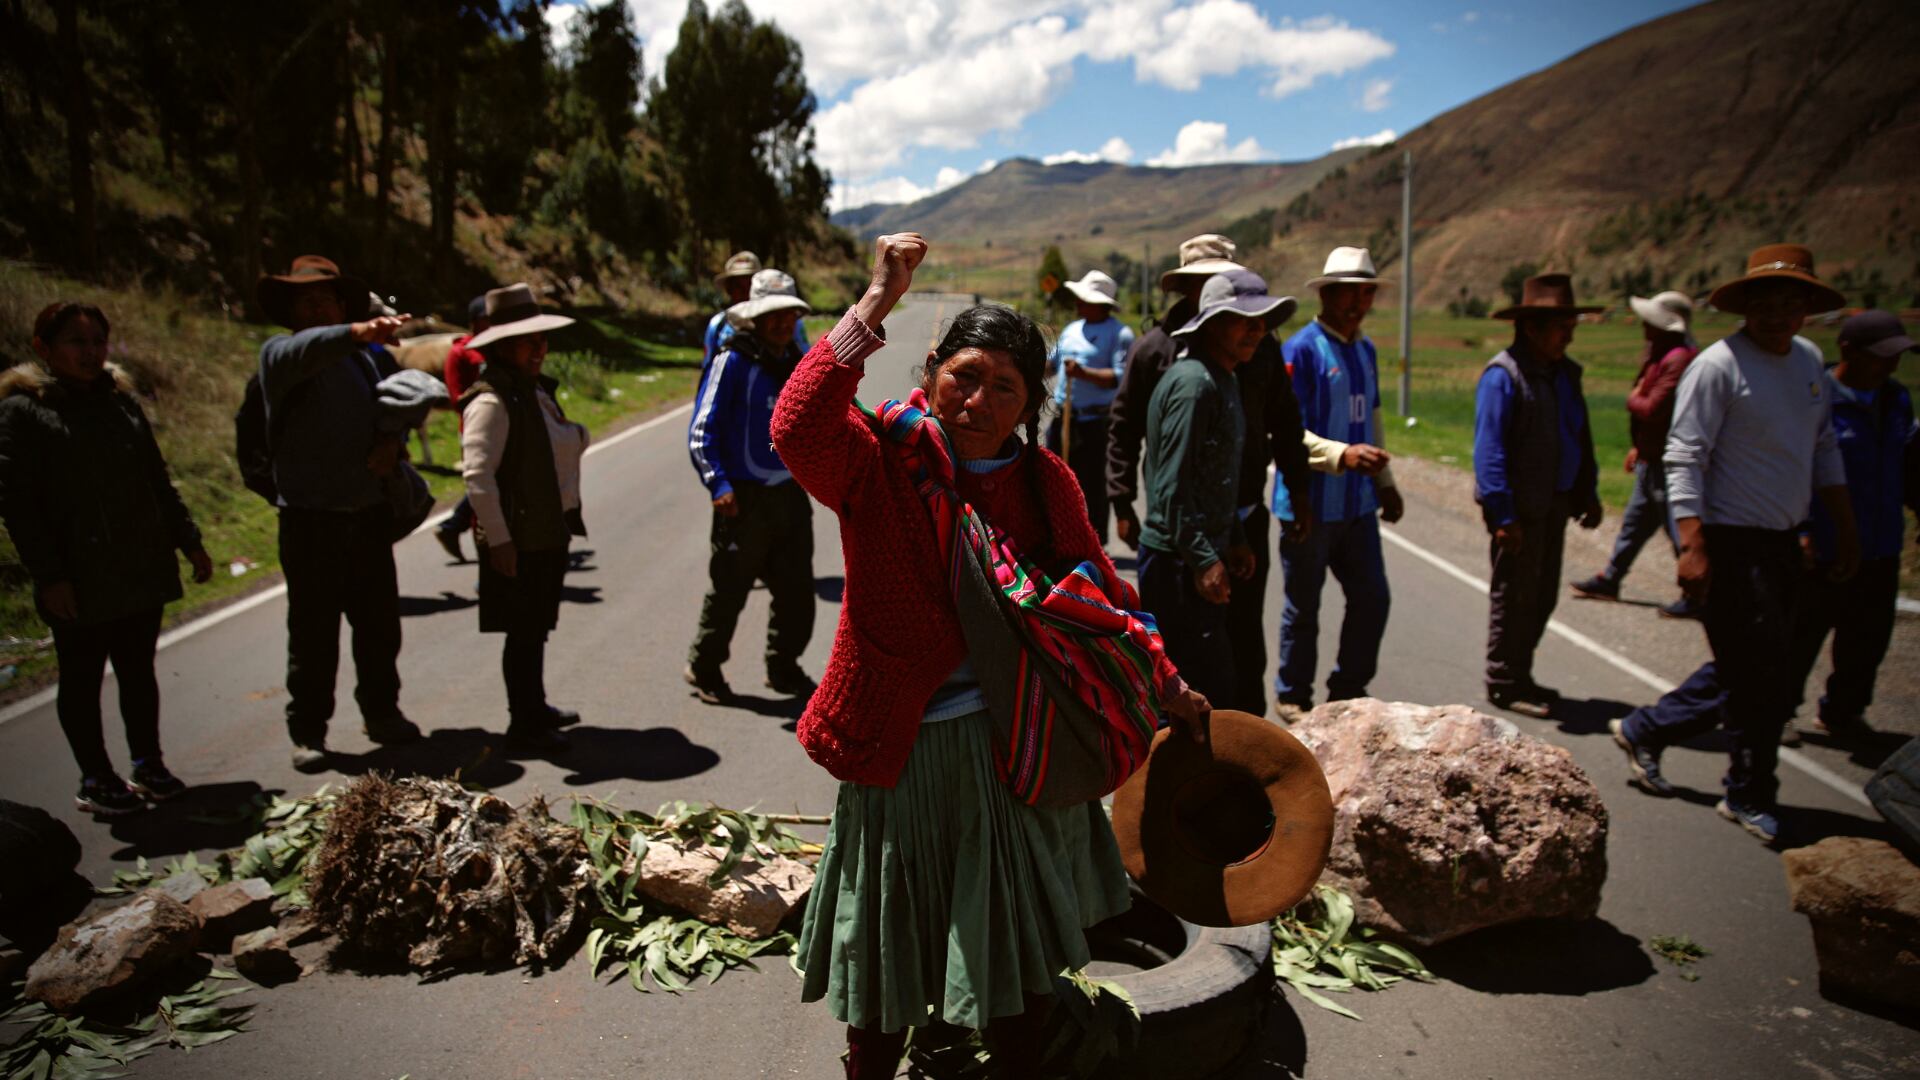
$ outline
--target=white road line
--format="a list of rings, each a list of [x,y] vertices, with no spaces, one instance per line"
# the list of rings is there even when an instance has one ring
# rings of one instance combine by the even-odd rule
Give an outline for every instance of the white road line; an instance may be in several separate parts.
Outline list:
[[[1554,618],[1547,629],[1646,685],[1657,694],[1664,694],[1676,684]],[[1780,760],[1857,804],[1873,809],[1860,786],[1798,751],[1783,747],[1779,752]],[[1490,591],[1489,583],[1388,529],[1382,529],[1381,534],[1384,539],[1453,578],[1485,594]]]
[[[155,650],[163,649],[284,596],[287,587],[282,582],[209,614],[179,625],[159,637]],[[692,408],[692,402],[687,402],[667,412],[626,429],[603,441],[592,443],[586,452],[590,455],[610,448],[636,435],[682,416]],[[57,694],[57,683],[0,710],[0,726],[51,703]],[[448,511],[430,517],[409,535],[408,540],[445,521],[452,513]]]

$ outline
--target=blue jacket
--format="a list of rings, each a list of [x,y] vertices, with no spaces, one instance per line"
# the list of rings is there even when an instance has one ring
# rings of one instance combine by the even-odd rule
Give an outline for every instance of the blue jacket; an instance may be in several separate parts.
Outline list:
[[[1910,446],[1916,442],[1916,422],[1910,394],[1898,381],[1890,381],[1867,401],[1861,393],[1842,384],[1829,368],[1825,376],[1828,383],[1832,425],[1844,464],[1848,491],[1858,529],[1863,559],[1892,558],[1900,554],[1905,525],[1903,502],[1920,513],[1920,488],[1908,492],[1903,468]],[[1834,559],[1834,529],[1822,503],[1813,502],[1810,525],[1818,559],[1825,563]]]
[[[710,365],[723,349],[729,345],[736,331],[723,310],[710,317],[704,336],[703,368]],[[810,346],[805,332],[803,320],[795,320],[794,342],[798,347],[800,355],[804,355]]]
[[[1381,432],[1374,430],[1373,420],[1380,403],[1376,349],[1364,334],[1352,342],[1341,342],[1316,319],[1287,339],[1281,350],[1300,406],[1305,428],[1321,436],[1346,443],[1381,444]],[[1310,474],[1309,489],[1315,520],[1330,522],[1348,521],[1375,513],[1379,507],[1374,479],[1356,471],[1345,471],[1336,477],[1317,472]]]
[[[776,358],[753,335],[737,335],[702,374],[688,431],[688,445],[693,465],[713,498],[729,493],[738,482],[771,486],[787,482],[792,478],[772,445],[770,426],[775,405],[800,353],[791,350]]]

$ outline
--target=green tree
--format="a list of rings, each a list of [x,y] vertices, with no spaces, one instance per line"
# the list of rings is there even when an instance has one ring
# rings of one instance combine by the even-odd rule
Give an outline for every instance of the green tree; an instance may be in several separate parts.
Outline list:
[[[1044,251],[1036,275],[1036,286],[1041,297],[1049,303],[1064,306],[1072,294],[1060,287],[1069,277],[1065,261],[1057,245],[1049,245]]]
[[[561,107],[570,133],[576,137],[597,137],[609,146],[619,147],[637,127],[636,109],[643,74],[641,46],[625,0],[611,0],[598,8],[590,8],[574,22],[569,49],[570,64],[568,88]]]
[[[1539,267],[1533,262],[1523,262],[1511,266],[1502,277],[1500,286],[1509,296],[1513,304],[1519,304],[1522,300],[1525,280],[1539,273]]]
[[[756,23],[740,0],[730,0],[711,16],[703,0],[692,0],[661,78],[650,87],[647,115],[661,144],[687,214],[688,270],[697,277],[704,274],[707,241],[718,239],[764,253],[778,263],[824,210],[829,179],[813,159],[814,143],[810,123],[817,102],[805,83],[801,47],[773,25]]]

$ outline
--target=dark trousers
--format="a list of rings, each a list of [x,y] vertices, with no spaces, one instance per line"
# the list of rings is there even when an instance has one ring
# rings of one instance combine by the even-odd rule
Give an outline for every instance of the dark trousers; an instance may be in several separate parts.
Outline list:
[[[1519,519],[1523,539],[1518,551],[1508,552],[1490,538],[1491,575],[1489,623],[1487,641],[1486,685],[1490,692],[1520,689],[1534,685],[1533,657],[1559,597],[1568,500],[1564,494],[1557,494],[1546,517]]]
[[[375,722],[397,715],[400,683],[397,667],[401,636],[396,573],[392,552],[392,515],[385,505],[361,511],[342,512],[283,507],[280,512],[279,549],[288,591],[288,703],[286,711],[289,733],[298,744],[322,738],[334,710],[334,690],[338,664],[340,619],[344,616],[349,623],[357,684],[354,695],[363,717]]]
[[[1280,661],[1274,689],[1281,700],[1304,707],[1311,706],[1316,669],[1321,594],[1329,570],[1342,587],[1346,605],[1336,661],[1327,683],[1329,701],[1363,696],[1377,669],[1380,646],[1389,615],[1391,597],[1385,571],[1378,515],[1369,513],[1347,521],[1328,522],[1316,521],[1304,541],[1282,541],[1279,547],[1283,570],[1285,599],[1279,638]]]
[[[1073,419],[1071,431],[1071,444],[1067,461],[1085,496],[1089,520],[1103,545],[1107,541],[1109,512],[1105,475],[1109,427],[1109,418],[1104,412],[1095,416]],[[1048,449],[1058,454],[1061,444],[1061,418],[1057,415],[1049,422],[1044,441]]]
[[[1648,540],[1657,533],[1664,531],[1678,556],[1678,539],[1669,512],[1664,467],[1640,461],[1635,468],[1636,480],[1623,514],[1620,527],[1608,566],[1604,573],[1605,578],[1617,582],[1623,579]]]
[[[1232,702],[1236,685],[1235,650],[1231,644],[1229,605],[1211,603],[1198,593],[1193,573],[1179,556],[1142,545],[1138,571],[1141,606],[1154,616],[1167,654],[1187,684],[1215,703]]]
[[[1628,739],[1655,751],[1724,725],[1729,735],[1730,765],[1724,781],[1729,801],[1748,807],[1771,807],[1777,796],[1778,739],[1800,696],[1808,669],[1795,663],[1796,611],[1803,573],[1797,539],[1792,532],[1708,525],[1705,531],[1711,579],[1703,620],[1714,659],[1653,705],[1633,711],[1622,724]]]
[[[447,519],[438,526],[439,530],[445,533],[465,533],[471,529],[474,521],[474,513],[469,499],[465,495],[455,506]]]
[[[816,606],[812,565],[813,541],[810,499],[796,482],[770,486],[742,483],[734,486],[738,513],[731,518],[714,513],[710,533],[710,587],[702,603],[697,633],[689,652],[689,664],[698,672],[716,671],[729,659],[731,638],[754,581],[765,581],[772,601],[765,658],[769,666],[795,663],[811,638]]]
[[[1272,516],[1262,505],[1242,519],[1246,537],[1255,554],[1255,571],[1250,580],[1233,582],[1228,612],[1229,634],[1234,663],[1233,695],[1229,700],[1215,704],[1263,716],[1267,707],[1264,675],[1267,658],[1263,616],[1266,583],[1270,572],[1272,559],[1269,544]]]
[[[1819,717],[1842,725],[1860,718],[1872,701],[1878,668],[1886,655],[1894,627],[1898,592],[1899,566],[1897,556],[1863,561],[1855,577],[1837,584],[1828,578],[1824,566],[1806,572],[1795,619],[1793,700],[1797,706],[1828,633],[1832,632],[1832,670],[1819,703]]]
[[[119,707],[133,761],[159,758],[159,693],[154,670],[154,657],[163,608],[159,607],[95,625],[52,625],[59,675],[56,708],[60,724],[84,778],[97,778],[115,773],[105,745],[100,700],[106,662],[113,661],[118,687]]]
[[[539,727],[549,709],[544,684],[544,654],[549,634],[546,630],[519,629],[507,631],[501,653],[501,667],[509,704],[509,730]]]

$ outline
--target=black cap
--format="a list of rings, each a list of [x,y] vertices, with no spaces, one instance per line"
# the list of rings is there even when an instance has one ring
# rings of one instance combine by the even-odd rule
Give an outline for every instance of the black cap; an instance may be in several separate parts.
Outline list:
[[[471,300],[468,309],[469,321],[486,318],[486,297],[484,293]]]
[[[1878,310],[1868,310],[1852,316],[1843,322],[1838,335],[1840,345],[1862,347],[1882,358],[1891,358],[1905,352],[1916,349],[1916,343],[1907,333],[1901,321],[1892,313]]]

